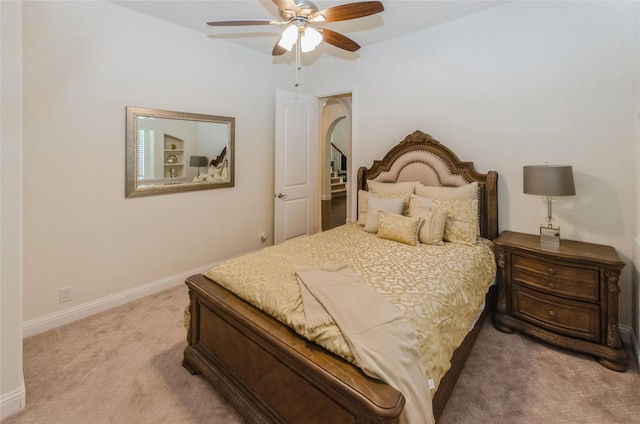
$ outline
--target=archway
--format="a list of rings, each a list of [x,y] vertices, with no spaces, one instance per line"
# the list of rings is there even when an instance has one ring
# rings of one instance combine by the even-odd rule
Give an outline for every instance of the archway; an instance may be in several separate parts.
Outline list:
[[[323,98],[320,127],[321,131],[322,157],[320,162],[321,176],[321,190],[322,230],[330,229],[347,222],[347,213],[350,202],[349,184],[347,180],[351,164],[351,93]]]

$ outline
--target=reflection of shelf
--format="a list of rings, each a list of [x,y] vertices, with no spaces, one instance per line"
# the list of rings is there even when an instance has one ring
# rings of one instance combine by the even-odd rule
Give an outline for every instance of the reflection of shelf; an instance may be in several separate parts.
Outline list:
[[[164,177],[172,179],[179,178],[185,178],[185,153],[184,149],[185,145],[185,141],[165,133],[164,138]],[[177,159],[173,163],[169,163],[167,157],[174,155]],[[172,173],[172,168],[173,170],[173,176]]]
[[[164,177],[167,178],[182,178],[185,176],[184,173],[184,165],[182,164],[165,164],[164,167]]]

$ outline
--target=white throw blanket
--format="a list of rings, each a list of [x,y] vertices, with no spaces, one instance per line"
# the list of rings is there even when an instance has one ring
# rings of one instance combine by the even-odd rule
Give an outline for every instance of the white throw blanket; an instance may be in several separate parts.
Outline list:
[[[341,330],[361,369],[368,375],[386,382],[404,395],[406,403],[400,418],[402,424],[419,424],[434,423],[430,391],[426,374],[421,365],[418,345],[414,332],[402,314],[379,293],[368,285],[346,265],[329,266],[300,269],[296,271],[300,285],[307,324],[310,328],[333,320]]]

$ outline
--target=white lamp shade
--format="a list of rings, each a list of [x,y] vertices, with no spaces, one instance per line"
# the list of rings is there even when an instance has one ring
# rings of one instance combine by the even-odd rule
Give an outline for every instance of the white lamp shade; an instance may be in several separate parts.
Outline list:
[[[297,40],[298,34],[298,29],[296,25],[292,24],[285,29],[282,34],[281,38],[278,43],[279,46],[290,52]]]
[[[307,52],[311,51],[321,43],[323,39],[322,34],[314,28],[307,27],[302,35],[301,44],[301,48],[302,52]]]

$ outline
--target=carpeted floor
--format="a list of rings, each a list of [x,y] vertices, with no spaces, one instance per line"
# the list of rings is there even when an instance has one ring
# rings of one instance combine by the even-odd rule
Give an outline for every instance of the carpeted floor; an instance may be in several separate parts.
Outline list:
[[[5,420],[2,424],[170,423],[174,424],[241,423],[241,419],[202,377],[192,376],[180,365],[185,344],[182,314],[187,301],[187,287],[178,287],[27,339],[24,343],[24,370],[28,404],[23,411]],[[601,367],[591,357],[549,347],[520,334],[502,334],[486,323],[441,419],[440,424],[493,423],[640,423],[640,376],[633,366],[625,373],[617,373]]]

